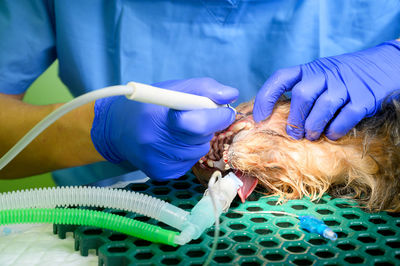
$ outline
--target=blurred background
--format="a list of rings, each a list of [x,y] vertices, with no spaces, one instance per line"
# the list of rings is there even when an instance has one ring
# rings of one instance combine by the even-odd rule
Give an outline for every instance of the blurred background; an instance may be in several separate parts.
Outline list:
[[[73,98],[58,76],[58,61],[56,61],[34,82],[28,90],[23,101],[31,104],[42,105],[54,103],[60,103],[68,101]],[[29,188],[42,187],[55,186],[50,173],[43,174],[21,179],[11,180],[0,180],[0,192],[10,191]]]

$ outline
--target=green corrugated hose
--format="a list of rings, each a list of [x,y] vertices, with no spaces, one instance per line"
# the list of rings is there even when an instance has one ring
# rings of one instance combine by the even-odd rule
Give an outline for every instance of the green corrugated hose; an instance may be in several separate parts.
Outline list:
[[[13,210],[0,210],[0,225],[31,223],[50,223],[76,225],[93,226],[111,230],[147,240],[153,242],[161,243],[173,246],[177,246],[174,242],[175,237],[178,233],[170,230],[166,230],[158,226],[152,225],[132,219],[109,213],[97,211],[80,209],[17,209]]]

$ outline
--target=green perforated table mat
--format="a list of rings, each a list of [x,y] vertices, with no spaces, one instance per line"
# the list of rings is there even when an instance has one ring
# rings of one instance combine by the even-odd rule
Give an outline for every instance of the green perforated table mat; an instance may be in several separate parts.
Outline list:
[[[277,205],[276,198],[254,193],[244,205],[237,198],[232,204],[229,212],[221,216],[221,230],[217,251],[211,264],[234,265],[346,265],[350,264],[371,265],[400,265],[400,213],[368,213],[354,206],[352,202],[342,199],[332,199],[326,194],[318,203],[307,200],[292,200],[282,205]],[[56,224],[53,231],[64,239],[66,232],[74,232],[75,242],[75,249],[80,251],[81,255],[87,256],[90,249],[95,249],[99,258],[99,265],[202,265],[211,249],[214,232],[213,226],[199,238],[181,247],[174,247],[152,243],[147,241],[105,230],[89,227],[61,226]],[[204,190],[193,175],[189,174],[179,179],[167,182],[149,181],[143,184],[131,184],[127,189],[152,195],[187,210],[191,210],[201,197]],[[235,211],[247,212],[270,211],[286,211],[300,215],[312,215],[321,219],[338,234],[338,239],[334,241],[326,240],[318,235],[306,232],[298,227],[298,218],[277,214],[249,213],[242,214]],[[105,209],[106,211],[170,228],[164,224],[137,214]]]

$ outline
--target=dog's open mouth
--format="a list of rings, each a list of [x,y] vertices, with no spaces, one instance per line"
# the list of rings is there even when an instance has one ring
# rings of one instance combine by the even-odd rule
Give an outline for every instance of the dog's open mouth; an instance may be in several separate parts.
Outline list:
[[[193,168],[194,173],[202,184],[206,185],[210,177],[214,171],[219,170],[225,175],[228,171],[233,171],[239,179],[243,182],[243,186],[238,190],[238,194],[242,202],[245,202],[246,198],[251,194],[257,185],[258,179],[241,171],[240,169],[237,169],[231,159],[233,153],[230,149],[230,145],[241,135],[252,129],[255,125],[250,113],[245,115],[239,114],[236,116],[236,120],[231,126],[224,130],[216,133],[211,141],[210,150],[207,155],[201,158],[197,164]]]

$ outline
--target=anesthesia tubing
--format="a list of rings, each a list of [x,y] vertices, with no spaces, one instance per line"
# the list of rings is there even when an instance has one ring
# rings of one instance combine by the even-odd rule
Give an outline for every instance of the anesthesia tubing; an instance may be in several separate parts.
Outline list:
[[[21,223],[52,223],[86,225],[92,225],[125,233],[153,241],[173,245],[184,245],[193,239],[197,239],[201,234],[215,222],[218,230],[218,218],[222,212],[226,212],[242,183],[232,172],[222,178],[218,170],[214,175],[217,174],[221,177],[216,181],[214,176],[210,189],[189,213],[169,203],[147,195],[135,192],[109,188],[91,187],[62,187],[10,192],[0,194],[0,224]],[[96,224],[86,224],[92,219],[97,220],[99,215],[104,212],[95,211],[83,212],[88,210],[74,209],[53,209],[57,207],[71,207],[73,206],[104,207],[135,212],[161,221],[181,231],[181,233],[165,230],[157,226],[145,229],[145,223],[140,223],[139,230],[147,230],[144,234],[134,232],[135,228],[128,232],[122,231],[116,224],[105,228],[101,222]],[[83,220],[76,219],[64,221],[71,216],[82,217]],[[118,215],[106,213],[109,220]],[[167,242],[165,238],[173,238],[173,242]],[[155,236],[149,236],[159,234],[163,242]],[[135,220],[123,217],[128,220]],[[128,226],[135,226],[134,223]],[[65,215],[62,211],[66,211]],[[40,217],[42,215],[47,217]]]
[[[98,211],[79,209],[17,209],[13,210],[0,210],[0,225],[35,223],[50,223],[76,225],[93,226],[111,230],[147,240],[174,246],[176,246],[175,242],[175,238],[178,233],[173,231],[167,230],[160,227],[117,215],[109,213]]]
[[[9,192],[0,194],[0,210],[13,209],[36,208],[46,208],[67,207],[80,206],[118,209],[141,214],[153,218],[177,229],[182,230],[189,214],[188,212],[164,201],[151,196],[131,191],[110,188],[96,187],[55,187],[51,188],[44,188]]]

